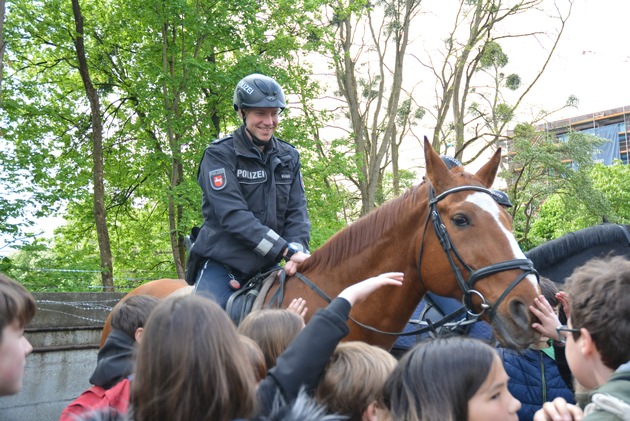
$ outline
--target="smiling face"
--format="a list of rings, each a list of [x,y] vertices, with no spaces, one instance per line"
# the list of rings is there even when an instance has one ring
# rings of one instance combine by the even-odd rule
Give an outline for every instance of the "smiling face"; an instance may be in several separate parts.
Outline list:
[[[3,328],[0,345],[0,396],[15,394],[21,390],[23,381],[24,370],[26,363],[26,356],[32,352],[32,346],[23,335],[23,329],[19,327],[17,322],[15,321]]]
[[[245,114],[245,124],[249,135],[253,135],[258,139],[262,141],[269,141],[273,135],[278,125],[280,110],[279,108],[252,108],[243,110]]]
[[[468,402],[468,421],[499,421],[518,420],[517,412],[521,407],[521,403],[515,398],[511,394],[508,389],[508,376],[504,369],[500,359],[497,354],[494,359],[491,369],[486,379],[479,389]]]

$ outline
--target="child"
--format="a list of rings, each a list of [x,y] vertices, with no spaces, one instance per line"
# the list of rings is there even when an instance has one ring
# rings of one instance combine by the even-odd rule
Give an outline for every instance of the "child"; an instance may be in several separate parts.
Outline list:
[[[32,346],[23,335],[25,326],[33,319],[36,311],[36,305],[33,296],[20,284],[3,274],[0,274],[0,396],[11,395],[20,391],[22,387],[26,358],[32,351]]]
[[[550,346],[551,339],[558,339],[555,329],[561,324],[554,310],[559,304],[556,295],[559,291],[554,282],[547,278],[542,277],[539,282],[543,295],[538,297],[532,310],[541,320],[541,324],[536,324],[538,329],[542,334],[540,341],[532,345],[524,351],[518,351],[506,348],[497,349],[509,378],[508,388],[511,394],[521,402],[522,406],[518,413],[519,421],[532,421],[535,412],[547,401],[551,401],[557,397],[563,397],[567,402],[575,403],[570,375],[564,356],[564,346]],[[563,378],[563,369],[567,372],[568,379]]]
[[[329,411],[348,417],[348,421],[376,421],[382,408],[380,404],[384,384],[387,378],[396,366],[397,361],[391,354],[381,348],[362,342],[352,341],[338,345],[326,367],[323,378],[319,382],[316,392],[316,399],[327,406]]]
[[[566,343],[567,360],[574,376],[578,382],[588,389],[592,389],[586,397],[584,411],[560,398],[546,404],[536,414],[534,420],[538,421],[562,419],[607,420],[629,420],[630,407],[630,260],[622,256],[594,259],[574,271],[564,284],[569,301],[569,324],[558,328],[558,333]]]
[[[290,343],[304,327],[304,321],[302,317],[296,313],[285,309],[264,309],[255,311],[247,315],[239,325],[237,330],[240,334],[250,338],[256,342],[264,354],[267,369],[274,367],[277,359],[284,351]]]
[[[257,383],[261,381],[265,377],[267,372],[267,368],[264,355],[258,344],[252,339],[244,335],[239,335],[243,349],[244,353],[251,364]]]
[[[517,412],[521,406],[520,402],[511,395],[507,387],[508,377],[494,348],[477,339],[455,336],[425,340],[413,348],[403,357],[386,382],[384,389],[384,401],[389,411],[392,420],[421,421],[517,421]]]
[[[116,305],[112,311],[111,318],[112,330],[103,347],[98,353],[97,366],[90,379],[90,383],[94,385],[83,393],[66,407],[60,417],[60,421],[72,421],[78,415],[95,408],[104,407],[110,407],[125,414],[129,405],[130,384],[131,376],[134,370],[133,356],[136,343],[140,343],[144,329],[144,325],[150,314],[161,301],[157,298],[145,295],[137,295],[130,297]]]

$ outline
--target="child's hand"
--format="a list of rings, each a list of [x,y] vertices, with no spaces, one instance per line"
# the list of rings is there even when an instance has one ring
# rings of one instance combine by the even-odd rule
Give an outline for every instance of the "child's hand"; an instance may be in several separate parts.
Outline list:
[[[559,397],[554,399],[552,402],[545,402],[542,408],[535,413],[533,420],[536,421],[578,421],[583,419],[584,415],[582,410],[578,406],[567,403],[564,399]]]
[[[308,309],[306,306],[306,301],[302,298],[297,298],[292,300],[290,304],[287,308],[287,310],[298,314],[303,320],[306,315],[308,311]]]
[[[559,340],[558,334],[556,328],[561,325],[559,320],[553,309],[543,295],[535,298],[534,305],[530,306],[530,310],[540,321],[540,323],[533,323],[532,327],[546,337],[551,338],[557,341]]]
[[[568,299],[568,295],[563,291],[561,291],[556,294],[556,297],[560,302],[563,308],[565,314],[568,320],[570,317],[570,307]]]
[[[365,280],[350,286],[343,290],[338,296],[344,298],[352,305],[353,305],[362,301],[369,295],[376,290],[386,285],[398,286],[402,285],[403,277],[403,273],[399,272],[390,272],[371,278]]]

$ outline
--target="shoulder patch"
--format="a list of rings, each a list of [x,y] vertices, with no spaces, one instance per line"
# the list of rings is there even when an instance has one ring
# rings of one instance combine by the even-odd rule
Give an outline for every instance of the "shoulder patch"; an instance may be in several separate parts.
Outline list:
[[[220,190],[224,188],[227,181],[224,167],[219,169],[215,170],[209,172],[209,177],[211,186],[215,190]]]

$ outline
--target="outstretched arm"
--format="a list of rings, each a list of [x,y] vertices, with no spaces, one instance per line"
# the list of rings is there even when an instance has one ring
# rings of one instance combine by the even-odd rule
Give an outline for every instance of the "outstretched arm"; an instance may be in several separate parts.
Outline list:
[[[386,285],[393,285],[398,286],[402,285],[403,277],[403,273],[399,272],[388,272],[390,273],[385,273],[350,286],[343,290],[338,296],[347,300],[352,306],[362,301],[373,292],[379,288]]]
[[[278,389],[287,402],[291,402],[296,398],[301,387],[305,387],[308,392],[312,392],[315,388],[328,361],[338,344],[350,331],[346,324],[352,305],[360,302],[377,289],[386,285],[402,285],[403,273],[387,273],[371,278],[350,286],[343,290],[326,308],[318,310],[306,326],[295,338],[284,352],[278,359],[275,367],[270,370],[267,376],[259,385],[258,394],[262,409],[262,416],[268,412]]]

